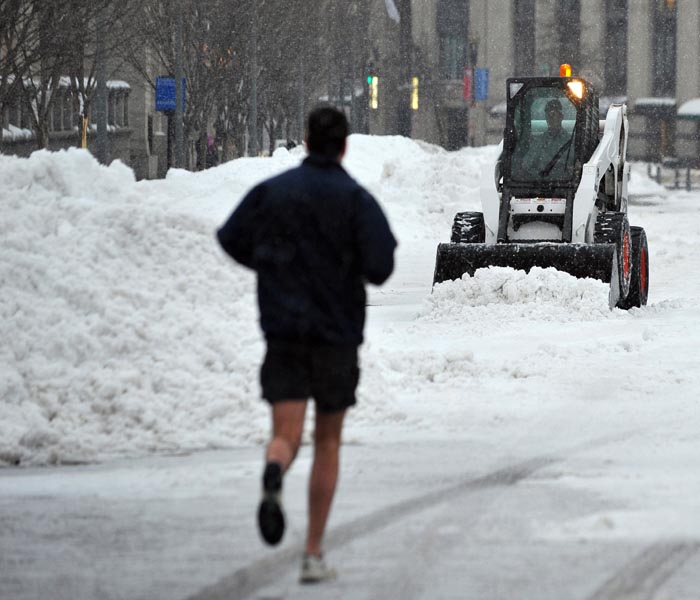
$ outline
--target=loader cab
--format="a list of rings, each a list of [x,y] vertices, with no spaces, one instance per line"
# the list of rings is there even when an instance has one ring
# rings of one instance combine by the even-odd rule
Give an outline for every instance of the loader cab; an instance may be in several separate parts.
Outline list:
[[[582,174],[582,165],[589,160],[598,143],[598,95],[590,85],[580,78],[562,77],[528,77],[507,79],[507,110],[502,163],[503,188],[516,197],[565,197],[576,190]]]

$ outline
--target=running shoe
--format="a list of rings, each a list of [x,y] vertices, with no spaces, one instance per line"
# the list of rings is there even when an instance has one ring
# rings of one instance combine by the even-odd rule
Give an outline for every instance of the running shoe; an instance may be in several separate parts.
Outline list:
[[[282,469],[280,464],[276,462],[268,462],[263,475],[263,492],[258,511],[258,522],[260,533],[265,542],[271,545],[276,545],[281,541],[285,528],[285,520],[281,502],[282,478]]]
[[[330,581],[336,579],[337,575],[335,570],[327,565],[322,555],[317,556],[305,554],[303,557],[300,576],[300,583],[306,584],[309,583],[318,583],[326,581]]]

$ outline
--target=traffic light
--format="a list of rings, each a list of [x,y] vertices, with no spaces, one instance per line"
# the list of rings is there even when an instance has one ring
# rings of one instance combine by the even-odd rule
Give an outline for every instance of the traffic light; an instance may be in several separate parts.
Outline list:
[[[419,109],[419,77],[413,77],[411,81],[411,109],[415,111]]]
[[[378,109],[379,102],[378,101],[378,93],[379,79],[374,66],[373,62],[369,61],[366,66],[366,79],[368,87],[369,108],[374,110]]]
[[[368,86],[371,86],[373,76],[375,75],[375,69],[373,61],[369,61],[365,64],[364,71],[366,80]]]
[[[377,75],[372,75],[370,82],[370,108],[374,110],[378,109],[379,102],[378,101],[378,93],[379,79]]]

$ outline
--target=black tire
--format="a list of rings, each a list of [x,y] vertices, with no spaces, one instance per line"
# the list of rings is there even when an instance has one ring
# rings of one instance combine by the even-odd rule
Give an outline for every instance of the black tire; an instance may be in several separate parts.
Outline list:
[[[629,224],[625,213],[619,212],[607,212],[598,215],[595,226],[595,243],[612,243],[616,245],[620,291],[617,303],[618,308],[625,301],[629,293],[632,268],[632,243]]]
[[[485,230],[483,213],[478,212],[460,212],[455,215],[451,235],[451,243],[485,243]]]
[[[618,306],[626,310],[635,307],[645,306],[648,300],[649,276],[648,246],[645,232],[642,227],[630,226],[632,245],[632,268],[629,294],[623,302],[618,303]]]

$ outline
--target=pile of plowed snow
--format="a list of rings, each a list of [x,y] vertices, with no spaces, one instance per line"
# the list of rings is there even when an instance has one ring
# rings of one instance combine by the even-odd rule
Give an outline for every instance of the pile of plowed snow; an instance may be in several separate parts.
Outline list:
[[[118,163],[102,168],[87,152],[71,151],[54,154],[38,153],[28,160],[3,158],[0,167],[2,209],[0,277],[3,285],[0,361],[3,365],[0,386],[0,457],[8,462],[87,460],[102,455],[225,445],[250,436],[247,411],[257,402],[256,366],[261,351],[253,298],[254,278],[243,270],[233,270],[216,249],[211,222],[168,207],[167,199],[141,195],[130,170]]]
[[[259,398],[258,369],[264,346],[257,325],[253,274],[230,261],[219,249],[213,233],[248,189],[259,181],[300,163],[304,150],[276,152],[274,158],[240,159],[200,173],[172,170],[164,181],[136,182],[132,171],[118,161],[101,167],[88,152],[72,149],[56,153],[36,152],[28,159],[0,156],[0,277],[3,283],[0,332],[0,462],[19,464],[88,461],[115,456],[227,446],[265,439],[269,415]],[[443,230],[440,193],[419,192],[407,181],[411,172],[436,191],[440,178],[465,181],[479,172],[478,152],[464,152],[459,159],[441,149],[401,138],[372,138],[353,136],[345,166],[380,198],[394,200],[400,237],[433,235],[420,213],[439,215],[431,226]],[[381,394],[382,402],[366,402],[355,414],[358,422],[402,418],[392,405],[392,392],[377,369],[367,368],[359,395]]]
[[[611,314],[609,307],[609,285],[594,279],[579,279],[555,269],[534,267],[528,273],[508,267],[491,267],[477,270],[474,275],[464,274],[461,279],[436,284],[431,295],[426,300],[426,305],[421,318],[439,321],[450,319],[463,319],[470,313],[474,313],[474,307],[518,306],[522,313],[537,319],[570,321],[603,318],[609,318]],[[482,317],[485,311],[479,310]]]
[[[119,162],[103,167],[86,151],[37,152],[28,159],[0,156],[0,338],[0,463],[25,464],[101,460],[109,457],[227,446],[264,440],[269,425],[267,409],[259,398],[258,369],[264,347],[257,323],[254,276],[222,254],[213,234],[251,185],[298,164],[305,154],[300,148],[290,152],[278,150],[272,158],[239,159],[201,173],[172,170],[165,180],[136,182],[132,171]],[[344,166],[376,195],[386,210],[403,252],[393,282],[395,295],[400,296],[408,278],[423,284],[428,308],[410,326],[426,340],[437,320],[447,324],[478,305],[544,302],[562,312],[573,310],[579,316],[603,311],[603,286],[548,272],[522,274],[507,270],[491,270],[472,278],[439,286],[429,296],[432,258],[421,250],[415,264],[405,259],[415,247],[430,248],[447,237],[454,212],[478,208],[478,184],[482,165],[493,159],[494,147],[453,152],[399,137],[352,136]],[[359,407],[352,411],[353,424],[399,421],[405,418],[400,402],[407,391],[400,371],[414,370],[416,356],[401,355],[406,340],[399,330],[390,346],[369,338],[365,348]],[[435,354],[436,370],[444,360]],[[372,360],[379,351],[386,360]]]

